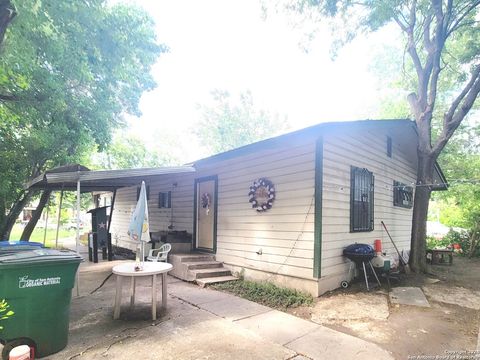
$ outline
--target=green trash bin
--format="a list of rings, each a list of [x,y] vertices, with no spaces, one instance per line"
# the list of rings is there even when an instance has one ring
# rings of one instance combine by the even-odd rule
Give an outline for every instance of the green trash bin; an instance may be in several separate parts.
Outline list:
[[[1,355],[8,358],[8,353],[12,348],[21,344],[26,344],[35,348],[35,356],[42,357],[60,351],[66,346],[68,341],[69,319],[71,292],[74,285],[76,272],[82,259],[79,255],[71,251],[47,249],[37,249],[37,250],[3,254],[0,251],[0,299],[5,299],[10,306],[10,310],[14,311],[14,315],[1,323],[4,329],[0,331],[0,342],[5,345]]]

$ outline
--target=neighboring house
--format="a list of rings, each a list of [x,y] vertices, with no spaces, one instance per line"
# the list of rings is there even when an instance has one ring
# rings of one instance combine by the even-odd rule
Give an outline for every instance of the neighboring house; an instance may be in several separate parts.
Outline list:
[[[450,229],[449,227],[444,225],[439,222],[429,221],[427,221],[427,236],[431,236],[436,238],[437,239],[441,239],[448,233]]]
[[[242,272],[246,278],[265,279],[286,286],[304,290],[316,295],[338,287],[348,276],[349,263],[342,255],[343,247],[355,242],[373,244],[375,239],[383,239],[384,249],[393,254],[394,250],[381,225],[383,220],[399,248],[406,250],[410,248],[412,212],[417,163],[417,134],[415,124],[408,120],[368,120],[364,121],[325,123],[248,145],[194,162],[195,172],[163,175],[145,178],[149,194],[150,231],[185,231],[193,236],[191,248],[214,253],[217,259],[235,271]],[[112,237],[120,246],[135,249],[136,245],[129,240],[127,233],[128,223],[136,202],[137,186],[117,190],[111,229]],[[254,181],[262,178],[269,180],[275,189],[269,193],[265,187],[257,189],[257,198],[275,196],[270,209],[260,212],[251,207],[255,198],[250,191]],[[445,189],[447,184],[440,170],[436,165],[434,190]],[[256,199],[269,207],[267,199]]]

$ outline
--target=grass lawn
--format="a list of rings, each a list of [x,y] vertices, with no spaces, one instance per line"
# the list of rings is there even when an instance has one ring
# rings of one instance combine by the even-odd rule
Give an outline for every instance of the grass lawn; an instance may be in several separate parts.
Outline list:
[[[45,228],[35,228],[30,238],[30,241],[43,243]],[[46,246],[51,247],[55,246],[56,229],[52,229],[48,228],[46,235]],[[23,231],[23,227],[19,224],[16,224],[13,228],[11,233],[10,240],[19,240],[21,235]],[[59,233],[59,240],[63,238],[74,237],[76,236],[76,230],[72,230],[64,229],[60,228]],[[83,233],[83,230],[80,231]]]

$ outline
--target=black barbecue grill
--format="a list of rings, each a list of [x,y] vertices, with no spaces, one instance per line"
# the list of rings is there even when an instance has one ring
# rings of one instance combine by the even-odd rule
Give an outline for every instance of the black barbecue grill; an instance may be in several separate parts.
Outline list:
[[[363,262],[369,262],[375,256],[374,249],[370,245],[364,244],[359,244],[355,243],[348,246],[343,250],[343,255],[350,259],[352,261],[356,263],[357,265]]]
[[[367,290],[369,290],[369,286],[367,276],[365,263],[368,263],[379,285],[381,286],[381,284],[371,262],[371,261],[375,255],[374,249],[369,244],[362,244],[357,243],[347,246],[343,251],[343,255],[354,263],[363,270]],[[348,281],[342,281],[341,286],[345,288],[348,287]]]

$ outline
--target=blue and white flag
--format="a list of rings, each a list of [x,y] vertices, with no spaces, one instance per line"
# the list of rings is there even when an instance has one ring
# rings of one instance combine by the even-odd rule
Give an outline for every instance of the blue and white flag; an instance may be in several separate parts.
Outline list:
[[[146,189],[144,181],[142,181],[141,188],[138,201],[129,226],[128,230],[128,234],[132,240],[137,241],[150,242],[149,227],[148,207],[147,200]]]

